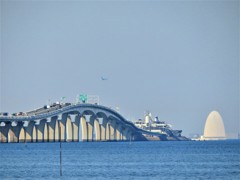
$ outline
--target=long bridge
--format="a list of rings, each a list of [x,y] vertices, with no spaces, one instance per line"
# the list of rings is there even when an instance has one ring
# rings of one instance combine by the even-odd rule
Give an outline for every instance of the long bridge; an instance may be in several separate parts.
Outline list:
[[[0,143],[25,142],[69,142],[92,141],[134,141],[147,140],[147,137],[151,137],[160,140],[166,140],[166,135],[164,134],[156,133],[137,128],[132,122],[126,120],[122,115],[110,108],[101,105],[93,104],[74,104],[67,103],[63,104],[56,104],[51,107],[45,107],[19,115],[4,116],[0,116]]]

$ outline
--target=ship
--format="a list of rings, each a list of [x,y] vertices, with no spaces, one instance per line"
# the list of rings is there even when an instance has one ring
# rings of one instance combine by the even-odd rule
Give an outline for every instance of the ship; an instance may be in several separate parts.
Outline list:
[[[140,119],[133,121],[134,125],[139,128],[149,131],[158,133],[162,134],[166,134],[169,137],[173,137],[178,138],[176,137],[181,137],[182,130],[173,130],[171,124],[168,124],[164,121],[160,121],[157,115],[153,120],[151,113],[147,112],[145,115],[145,116],[144,120]]]

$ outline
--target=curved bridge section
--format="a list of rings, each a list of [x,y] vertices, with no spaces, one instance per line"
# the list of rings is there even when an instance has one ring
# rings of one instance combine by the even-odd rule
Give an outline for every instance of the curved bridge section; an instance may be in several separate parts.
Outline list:
[[[89,104],[77,104],[69,105],[46,109],[41,109],[29,112],[24,115],[18,116],[0,116],[0,142],[57,142],[61,141],[66,142],[93,141],[130,141],[146,140],[146,135],[164,140],[167,135],[142,130],[136,127],[133,123],[128,121],[117,112],[104,106]]]

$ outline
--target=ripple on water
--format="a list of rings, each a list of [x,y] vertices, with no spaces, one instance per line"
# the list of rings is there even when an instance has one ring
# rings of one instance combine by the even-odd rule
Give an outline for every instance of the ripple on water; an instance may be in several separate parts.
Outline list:
[[[91,179],[181,179],[240,179],[240,141],[222,141],[200,142],[190,141],[192,142],[132,142],[131,146],[129,142],[89,143],[62,143],[63,151],[63,177],[59,177],[59,143],[30,143],[26,145],[22,144],[0,144],[0,179]]]

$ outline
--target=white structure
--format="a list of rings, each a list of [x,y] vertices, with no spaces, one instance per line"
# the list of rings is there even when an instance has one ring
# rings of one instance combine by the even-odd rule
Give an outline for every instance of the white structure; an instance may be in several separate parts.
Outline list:
[[[208,116],[206,121],[204,130],[204,134],[201,138],[201,140],[222,140],[226,139],[224,124],[221,115],[216,111],[212,111]]]
[[[152,118],[151,113],[147,113],[145,117],[145,124],[147,124],[149,126],[152,122]]]
[[[159,121],[158,117],[155,117],[154,121],[151,114],[152,113],[147,112],[145,115],[145,116],[144,120],[139,119],[139,120],[134,121],[134,125],[139,128],[156,133],[165,134],[168,136],[173,137],[180,137],[182,132],[182,130],[174,130],[170,127],[173,127],[169,124],[167,124],[163,121]]]

